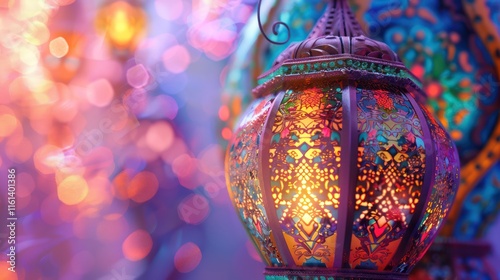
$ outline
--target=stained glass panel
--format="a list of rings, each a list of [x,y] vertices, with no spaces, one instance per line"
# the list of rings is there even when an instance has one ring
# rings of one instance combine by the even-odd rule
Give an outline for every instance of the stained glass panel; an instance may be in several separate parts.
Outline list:
[[[271,190],[274,203],[286,243],[296,264],[302,266],[333,267],[339,202],[339,188],[338,181],[340,162],[340,134],[342,123],[342,100],[340,87],[333,88],[312,88],[305,90],[287,91],[278,110],[272,129],[272,137],[270,147]]]
[[[262,254],[264,259],[268,265],[281,266],[283,262],[276,248],[273,235],[271,231],[265,209],[263,203],[261,187],[259,183],[258,174],[258,166],[259,144],[264,123],[274,100],[273,96],[267,96],[253,102],[247,110],[242,119],[237,129],[228,154],[228,171],[229,176],[228,181],[229,191],[235,207],[252,240]]]
[[[363,89],[357,88],[357,103],[359,139],[358,146],[358,171],[355,195],[355,210],[351,246],[350,263],[352,268],[383,270],[394,254],[408,226],[420,197],[423,181],[425,162],[425,152],[422,129],[418,118],[409,100],[402,93],[395,89],[391,92],[380,89]]]
[[[439,229],[450,208],[457,190],[452,187],[456,186],[459,179],[459,169],[455,163],[458,162],[458,155],[450,138],[442,127],[430,114],[426,109],[422,107],[423,111],[428,123],[433,141],[435,144],[435,158],[436,162],[435,169],[435,180],[427,206],[424,214],[417,230],[418,232],[412,243],[410,248],[402,259],[400,264],[397,269],[401,271],[407,271],[413,267],[416,263],[424,254],[430,246],[434,236]]]

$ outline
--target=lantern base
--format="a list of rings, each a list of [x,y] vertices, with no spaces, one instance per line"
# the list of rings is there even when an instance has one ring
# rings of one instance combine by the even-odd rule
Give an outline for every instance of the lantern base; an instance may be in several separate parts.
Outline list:
[[[363,270],[339,270],[320,268],[308,268],[292,269],[272,267],[267,267],[264,272],[265,280],[352,280],[385,279],[404,280],[408,279],[408,274]]]

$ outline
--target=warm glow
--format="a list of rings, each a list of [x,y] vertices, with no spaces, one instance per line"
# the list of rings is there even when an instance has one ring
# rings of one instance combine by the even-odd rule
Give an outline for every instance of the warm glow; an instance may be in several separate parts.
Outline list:
[[[40,172],[44,174],[50,174],[55,172],[57,168],[61,166],[64,161],[64,156],[61,152],[60,148],[52,145],[44,145],[36,150],[33,157],[34,164],[36,169]]]
[[[46,43],[49,39],[50,35],[50,31],[44,23],[37,21],[34,22],[29,24],[28,27],[23,35],[28,42],[34,45],[40,45]]]
[[[18,51],[20,61],[26,65],[27,66],[36,66],[38,63],[40,56],[39,50],[35,47],[32,45],[24,45],[19,48]]]
[[[65,56],[68,52],[69,50],[69,46],[66,40],[62,37],[57,37],[50,42],[49,46],[50,52],[54,57],[61,58]]]
[[[130,182],[128,189],[128,194],[129,198],[136,202],[141,203],[148,201],[150,199],[157,193],[159,185],[158,179],[154,173],[146,171],[143,171],[136,175]]]
[[[7,261],[3,261],[1,262],[0,263],[0,279],[13,280],[19,280],[17,272],[12,272],[7,269],[11,267],[10,266]]]
[[[125,48],[134,47],[138,38],[144,31],[146,18],[142,9],[135,7],[124,1],[117,1],[103,8],[97,18],[97,23],[98,27],[110,40],[114,47],[121,48]]]
[[[115,14],[111,15],[110,24],[109,34],[112,40],[117,43],[121,45],[127,44],[132,38],[134,34],[132,24],[126,14],[124,10],[117,10]]]
[[[125,170],[116,175],[113,180],[112,185],[113,183],[113,188],[112,190],[115,197],[122,199],[127,199],[128,195],[127,190],[129,180],[130,181],[131,177],[127,171]]]
[[[58,185],[57,192],[59,200],[64,203],[68,205],[74,205],[79,203],[83,201],[86,197],[89,191],[89,187],[85,179],[80,176],[76,175],[71,175],[66,178]]]

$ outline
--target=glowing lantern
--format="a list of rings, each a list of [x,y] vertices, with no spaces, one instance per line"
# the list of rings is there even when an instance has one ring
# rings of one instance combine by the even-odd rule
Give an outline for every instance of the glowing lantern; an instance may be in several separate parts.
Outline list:
[[[252,91],[255,98],[237,126],[226,156],[226,169],[229,192],[238,214],[266,264],[266,279],[332,279],[337,276],[346,279],[404,279],[429,247],[442,224],[453,201],[459,181],[459,161],[456,149],[448,134],[423,106],[425,95],[416,79],[387,45],[366,37],[354,18],[345,0],[332,0],[323,16],[305,41],[292,45],[281,54],[270,71],[260,77],[259,86]]]
[[[115,49],[119,53],[127,51],[133,51],[136,47],[139,41],[145,32],[146,22],[146,15],[142,8],[138,6],[133,6],[126,2],[122,1],[116,1],[105,6],[101,9],[96,18],[96,26],[106,37],[109,42]]]

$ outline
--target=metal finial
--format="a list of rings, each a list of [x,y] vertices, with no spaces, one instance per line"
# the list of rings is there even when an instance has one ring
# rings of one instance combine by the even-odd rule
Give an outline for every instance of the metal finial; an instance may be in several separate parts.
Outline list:
[[[272,29],[274,35],[278,35],[278,30],[280,26],[284,26],[286,28],[287,32],[287,36],[286,40],[281,42],[279,41],[275,41],[269,38],[266,34],[262,25],[261,18],[260,13],[261,15],[261,6],[262,0],[259,0],[258,5],[258,9],[257,13],[259,28],[262,34],[265,38],[265,39],[271,43],[279,45],[287,44],[290,39],[290,30],[289,26],[285,23],[281,21],[276,21],[278,22],[273,23]]]
[[[319,20],[309,35],[307,39],[330,35],[339,36],[355,37],[358,36],[366,36],[351,10],[347,0],[327,0],[328,4],[324,14]]]

